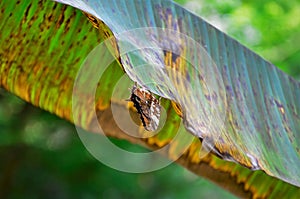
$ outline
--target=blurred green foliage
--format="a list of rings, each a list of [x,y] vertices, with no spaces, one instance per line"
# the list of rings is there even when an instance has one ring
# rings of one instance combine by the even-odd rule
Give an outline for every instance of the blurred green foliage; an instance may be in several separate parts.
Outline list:
[[[128,174],[114,170],[103,165],[93,158],[86,150],[80,141],[73,126],[69,123],[36,108],[9,94],[0,89],[0,170],[0,199],[5,197],[12,198],[235,198],[230,194],[224,191],[204,179],[197,177],[175,164],[159,171],[143,174]],[[295,78],[300,79],[300,31],[300,3],[296,0],[285,1],[257,0],[246,1],[230,0],[181,0],[177,1],[202,16],[207,20],[238,40],[242,43],[267,59]],[[113,142],[129,148],[133,146],[129,143],[119,140],[113,140]]]
[[[220,188],[204,179],[200,178],[179,166],[174,164],[155,172],[140,174],[130,174],[114,170],[102,164],[89,154],[81,142],[73,125],[49,113],[39,109],[0,89],[0,171],[0,198],[59,198],[63,199],[68,198],[158,198],[234,198],[231,194],[226,192]],[[113,139],[112,142],[129,150],[136,150],[139,146],[132,145],[126,141]]]

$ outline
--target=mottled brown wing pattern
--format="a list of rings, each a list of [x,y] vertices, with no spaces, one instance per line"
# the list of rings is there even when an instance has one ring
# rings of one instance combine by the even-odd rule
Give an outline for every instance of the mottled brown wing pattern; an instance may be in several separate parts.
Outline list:
[[[149,91],[146,89],[142,87],[138,87],[136,83],[135,83],[131,91],[131,94],[130,99],[134,104],[134,106],[137,110],[140,116],[140,118],[144,127],[147,131],[155,131],[157,128],[159,124],[160,115],[161,113],[161,109],[160,100],[156,99],[154,95]]]

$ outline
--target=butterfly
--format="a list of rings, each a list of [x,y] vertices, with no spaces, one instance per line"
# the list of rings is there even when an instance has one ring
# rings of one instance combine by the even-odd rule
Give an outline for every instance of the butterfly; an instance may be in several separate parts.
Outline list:
[[[131,95],[129,100],[133,102],[136,109],[140,116],[140,118],[144,127],[147,131],[155,131],[158,127],[160,118],[161,110],[160,100],[156,99],[154,95],[144,87],[138,87],[137,83],[135,83],[131,91]]]

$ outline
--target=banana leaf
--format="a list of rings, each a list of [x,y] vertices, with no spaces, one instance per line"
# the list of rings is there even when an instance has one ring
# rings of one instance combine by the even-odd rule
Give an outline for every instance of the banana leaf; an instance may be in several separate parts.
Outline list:
[[[202,139],[207,149],[211,150],[223,158],[238,162],[252,169],[261,169],[271,175],[299,186],[300,172],[297,168],[300,164],[299,138],[300,126],[299,120],[300,94],[299,83],[254,53],[178,5],[170,1],[112,1],[108,2],[96,1],[75,1],[62,0],[61,2],[74,6],[102,20],[112,31],[117,41],[122,65],[130,78],[142,85],[155,94],[174,101],[180,105],[185,126],[192,134]]]
[[[260,171],[253,172],[239,165],[221,160],[210,154],[200,158],[198,151],[201,146],[198,140],[188,141],[188,150],[181,151],[184,146],[177,152],[180,141],[176,140],[166,152],[170,158],[176,159],[184,153],[177,161],[200,175],[207,177],[224,186],[229,182],[236,185],[228,189],[243,197],[277,197],[281,194],[297,197],[300,190],[289,183],[299,186],[299,138],[299,116],[299,83],[281,72],[272,65],[175,3],[168,1],[124,1],[97,2],[72,1],[73,5],[92,15],[104,22],[109,28],[96,19],[94,23],[103,35],[114,36],[106,42],[113,45],[113,50],[126,73],[129,77],[155,94],[178,103],[184,127],[196,137],[201,138],[205,150],[213,152],[224,159],[234,161],[253,169],[261,169],[270,175],[288,182],[288,184],[266,175]],[[128,86],[133,83],[127,79],[123,80],[119,90],[120,95],[110,99],[111,90],[124,73],[107,49],[102,44],[99,52],[95,50],[97,67],[90,67],[89,60],[83,62],[89,51],[101,41],[101,36],[76,11],[52,2],[25,2],[17,1],[15,5],[1,2],[1,15],[2,20],[1,28],[6,30],[1,33],[1,86],[19,96],[23,99],[73,122],[88,130],[97,132],[95,121],[87,104],[93,102],[87,87],[92,86],[91,90],[96,92],[96,120],[100,122],[103,131],[111,136],[122,138],[156,149],[167,144],[172,138],[175,129],[185,132],[180,124],[181,118],[175,113],[169,100],[162,100],[162,104],[168,114],[162,132],[153,137],[148,136],[143,139],[139,139],[120,133],[112,119],[112,114],[108,111],[113,103],[121,116],[127,109],[125,101],[119,100],[129,95]],[[99,76],[95,77],[89,71],[79,70],[82,63],[94,72],[99,73],[100,64],[110,64],[103,73],[97,87],[85,83],[95,83]],[[140,128],[132,130],[141,133]],[[72,90],[79,83],[79,88]],[[148,132],[141,132],[145,137]],[[72,110],[72,94],[73,96],[73,114]]]

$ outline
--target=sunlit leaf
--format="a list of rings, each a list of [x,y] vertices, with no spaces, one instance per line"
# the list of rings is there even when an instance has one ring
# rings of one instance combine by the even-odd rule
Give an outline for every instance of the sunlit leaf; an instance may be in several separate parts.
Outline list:
[[[105,22],[115,35],[120,51],[122,64],[131,79],[145,86],[153,92],[161,96],[175,101],[181,105],[186,128],[195,135],[203,139],[205,146],[225,159],[238,162],[252,169],[262,169],[270,175],[274,176],[299,186],[300,172],[297,168],[300,164],[299,136],[300,128],[299,110],[300,104],[300,84],[280,71],[275,67],[216,29],[210,26],[204,21],[170,1],[109,1],[73,1],[63,0],[59,2],[66,3],[81,9],[95,16]]]

